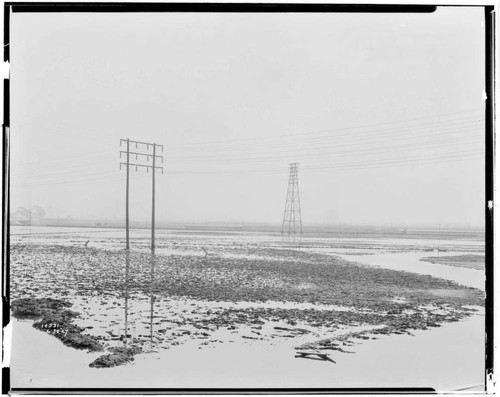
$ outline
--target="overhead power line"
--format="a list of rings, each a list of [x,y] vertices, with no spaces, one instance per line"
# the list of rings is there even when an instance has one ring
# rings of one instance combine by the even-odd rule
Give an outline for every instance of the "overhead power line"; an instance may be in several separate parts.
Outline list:
[[[191,164],[197,163],[216,164],[238,164],[252,162],[260,162],[268,160],[274,162],[280,159],[287,159],[292,155],[297,158],[310,158],[317,159],[335,156],[363,157],[384,154],[394,154],[402,152],[422,152],[430,150],[440,152],[453,152],[458,148],[464,146],[471,148],[481,148],[485,145],[482,140],[474,138],[459,141],[446,139],[439,141],[430,142],[424,145],[416,145],[412,142],[402,145],[389,145],[375,147],[367,149],[363,149],[358,145],[341,146],[337,147],[326,147],[302,150],[295,150],[275,152],[263,153],[257,155],[249,156],[242,154],[236,156],[230,152],[227,156],[193,157],[183,158],[181,157],[172,157],[172,164],[182,164],[186,163]]]
[[[485,130],[479,122],[436,128],[430,126],[423,128],[419,126],[409,127],[400,127],[393,130],[363,131],[356,134],[350,133],[342,135],[336,134],[329,134],[325,136],[309,138],[305,138],[294,140],[289,137],[289,139],[282,139],[271,142],[263,142],[257,141],[250,143],[243,143],[243,141],[235,143],[229,141],[225,144],[214,146],[203,146],[187,148],[183,148],[173,147],[172,150],[186,156],[186,153],[214,153],[218,151],[236,150],[240,149],[247,150],[259,150],[275,147],[281,148],[291,146],[299,146],[316,144],[321,145],[328,143],[350,143],[371,142],[402,140],[411,139],[419,139],[431,136],[452,135],[458,135],[475,131],[479,133]]]
[[[484,140],[483,115],[479,116],[479,109],[396,121],[301,133],[219,141],[173,144],[168,167],[170,173],[176,175],[191,174],[278,173],[283,172],[280,163],[292,155],[297,159],[310,161],[301,168],[305,172],[317,172],[330,169],[349,169],[442,162],[446,161],[475,160],[484,158]],[[16,186],[27,186],[69,184],[92,184],[104,182],[114,183],[119,177],[112,159],[108,158],[110,149],[98,149],[88,153],[67,154],[66,158],[43,159],[39,162],[21,163],[12,162],[12,184]],[[130,156],[141,156],[141,154],[130,151]],[[463,115],[463,117],[445,118],[451,115]]]
[[[327,134],[331,135],[332,132],[345,132],[352,136],[352,131],[356,130],[369,129],[369,131],[377,131],[398,130],[402,127],[394,124],[408,123],[415,120],[426,119],[425,117],[421,118],[417,118],[383,123],[367,124],[355,126],[339,127],[305,132],[281,134],[280,135],[270,134],[265,136],[236,139],[226,139],[222,140],[187,143],[183,143],[168,145],[172,148],[180,148],[185,146],[191,148],[197,147],[206,148],[212,144],[221,145],[230,144],[234,142],[247,144],[249,142],[262,140],[266,142],[273,139],[281,140],[284,138],[291,138],[296,137],[302,139],[306,136],[313,135]],[[481,121],[483,117],[482,113],[480,116],[470,116],[462,118],[447,120],[437,120],[426,123],[421,123],[412,126],[435,126],[459,122],[460,123],[466,122]],[[373,127],[387,126],[383,128],[375,128]],[[434,118],[441,116],[430,116]]]

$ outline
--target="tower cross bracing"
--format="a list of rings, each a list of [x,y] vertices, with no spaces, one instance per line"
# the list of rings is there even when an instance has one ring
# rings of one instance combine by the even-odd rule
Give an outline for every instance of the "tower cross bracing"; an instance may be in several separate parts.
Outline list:
[[[289,170],[289,180],[284,214],[282,226],[282,234],[294,237],[302,235],[302,228],[301,213],[298,180],[298,163],[291,163]]]

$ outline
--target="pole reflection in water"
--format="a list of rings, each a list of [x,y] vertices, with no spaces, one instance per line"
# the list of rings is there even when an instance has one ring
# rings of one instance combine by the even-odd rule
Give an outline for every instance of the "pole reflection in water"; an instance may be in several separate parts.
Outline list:
[[[129,295],[128,297],[129,290],[128,292],[129,286],[129,276],[130,258],[130,254],[128,248],[126,251],[126,256],[125,279],[124,288],[125,310],[124,333],[123,339],[125,347],[129,346],[128,345],[128,339],[129,335],[128,330],[128,301]]]
[[[124,301],[124,316],[119,338],[124,347],[141,347],[144,352],[155,352],[159,338],[154,335],[156,298],[155,293],[155,272],[156,258],[154,253],[147,257],[145,262],[141,261],[142,258],[127,250],[125,253],[125,259],[124,280],[122,288],[122,294]],[[149,269],[146,267],[149,261]]]
[[[150,352],[153,351],[154,344],[153,337],[153,327],[154,307],[154,303],[155,299],[154,294],[154,275],[155,261],[155,257],[154,248],[152,251],[150,265],[151,265],[150,276]]]

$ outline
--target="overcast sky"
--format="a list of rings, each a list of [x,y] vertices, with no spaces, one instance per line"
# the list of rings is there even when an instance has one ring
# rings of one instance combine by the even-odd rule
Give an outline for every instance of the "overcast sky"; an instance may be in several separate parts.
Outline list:
[[[202,13],[112,14],[81,13],[69,14],[12,14],[11,25],[11,209],[40,205],[50,218],[124,219],[125,205],[125,171],[119,169],[120,137],[164,144],[165,174],[157,173],[157,220],[168,222],[236,221],[281,223],[285,204],[289,162],[299,162],[299,185],[303,223],[412,224],[484,224],[484,20],[482,7],[441,7],[433,14],[228,14]],[[131,172],[131,217],[134,221],[151,219],[151,172]]]

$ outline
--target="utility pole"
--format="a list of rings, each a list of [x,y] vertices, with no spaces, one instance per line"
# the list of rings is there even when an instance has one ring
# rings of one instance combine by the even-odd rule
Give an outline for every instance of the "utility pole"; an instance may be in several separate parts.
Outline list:
[[[156,145],[154,142],[153,147],[153,154],[152,161],[153,165],[152,170],[153,168],[152,177],[152,214],[151,235],[151,250],[154,255],[155,245],[155,171],[154,173],[155,167],[156,149]]]
[[[130,160],[129,162],[130,148],[130,143],[129,139],[127,139],[126,166],[126,250],[129,250],[129,170],[130,172],[129,168]],[[120,158],[121,156],[121,151],[120,153]],[[120,167],[121,169],[121,165],[120,163]]]
[[[152,143],[138,141],[134,141],[129,139],[120,139],[120,148],[124,142],[126,145],[126,151],[120,150],[120,158],[124,155],[126,155],[126,162],[120,162],[120,170],[124,165],[126,168],[126,248],[128,251],[130,247],[129,240],[129,175],[130,167],[135,167],[135,172],[140,168],[145,168],[148,173],[150,168],[153,174],[152,179],[152,222],[151,249],[154,254],[155,244],[154,240],[155,238],[155,175],[157,169],[161,169],[163,175],[163,166],[156,166],[156,158],[160,159],[163,164],[163,156],[157,155],[156,150],[157,146],[163,153],[163,145]],[[130,144],[135,144],[136,151],[134,152],[130,151]],[[130,155],[135,155],[135,163],[130,163]],[[153,153],[149,153],[150,147],[152,147]],[[150,159],[152,159],[152,165],[149,164]],[[143,163],[145,159],[146,164]]]
[[[283,236],[286,232],[289,238],[293,238],[294,242],[298,233],[299,239],[302,234],[302,227],[300,203],[298,184],[298,163],[291,163],[289,171],[289,180],[287,192],[287,195],[281,233]]]

